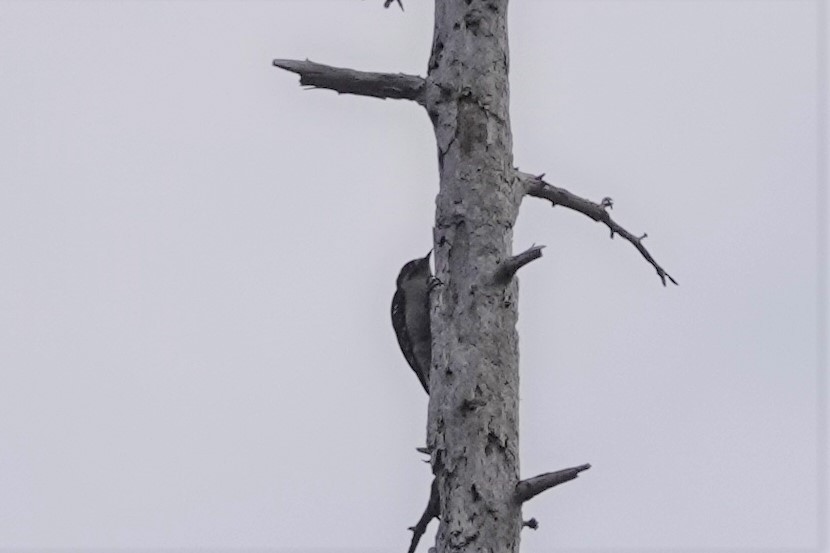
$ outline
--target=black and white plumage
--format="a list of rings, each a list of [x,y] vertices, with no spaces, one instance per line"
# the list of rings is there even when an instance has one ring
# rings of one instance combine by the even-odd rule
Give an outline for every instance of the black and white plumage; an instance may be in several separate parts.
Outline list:
[[[415,373],[426,392],[429,394],[429,376],[431,365],[430,292],[438,282],[431,274],[429,262],[431,250],[425,257],[413,260],[405,264],[398,275],[391,308],[392,323],[401,350],[408,363]]]

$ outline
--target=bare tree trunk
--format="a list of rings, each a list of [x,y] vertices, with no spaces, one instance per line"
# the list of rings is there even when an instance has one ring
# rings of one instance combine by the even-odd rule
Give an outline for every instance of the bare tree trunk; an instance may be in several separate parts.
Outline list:
[[[296,60],[274,59],[274,66],[299,74],[301,84],[350,94],[413,101],[425,107],[433,124],[437,143],[440,180],[434,231],[434,254],[437,276],[443,284],[432,297],[431,328],[433,339],[427,438],[435,478],[425,512],[414,527],[409,551],[413,553],[431,518],[438,517],[437,553],[464,552],[509,553],[518,551],[522,526],[537,528],[537,521],[522,522],[521,504],[544,491],[573,479],[591,466],[586,464],[519,480],[518,408],[519,368],[517,331],[518,287],[515,275],[519,268],[540,257],[543,246],[533,246],[518,255],[512,255],[512,231],[523,196],[535,197],[582,213],[632,244],[655,270],[663,283],[678,284],[654,259],[642,243],[646,235],[636,236],[614,221],[608,211],[614,203],[607,197],[596,203],[513,167],[509,112],[507,0],[436,0],[434,40],[426,79],[410,75],[365,72]]]
[[[517,282],[497,277],[500,264],[512,256],[512,232],[523,194],[520,181],[513,176],[512,143],[509,114],[507,18],[507,0],[441,0],[436,2],[435,29],[425,93],[426,107],[434,126],[438,149],[440,183],[434,232],[436,273],[445,286],[438,289],[432,314],[433,354],[428,422],[428,443],[440,494],[441,516],[437,542],[438,553],[456,551],[517,552],[522,524],[520,503],[513,498],[519,480],[518,387]]]

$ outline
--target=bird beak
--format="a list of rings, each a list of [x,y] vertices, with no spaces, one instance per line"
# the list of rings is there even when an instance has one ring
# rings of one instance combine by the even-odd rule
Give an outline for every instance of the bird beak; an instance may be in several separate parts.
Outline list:
[[[428,261],[431,255],[433,250],[431,249],[423,259],[427,261]]]

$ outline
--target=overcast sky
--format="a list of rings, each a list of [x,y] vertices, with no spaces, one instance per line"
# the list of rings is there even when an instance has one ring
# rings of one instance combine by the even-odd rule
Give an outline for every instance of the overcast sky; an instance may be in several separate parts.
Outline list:
[[[249,1],[1,1],[0,9],[0,547],[188,547],[361,548],[403,552],[427,499],[431,471],[414,448],[425,443],[427,398],[399,352],[389,321],[389,305],[399,267],[429,250],[438,177],[430,121],[417,105],[302,90],[295,76],[270,67],[272,58],[299,58],[368,70],[424,74],[432,35],[432,2],[405,0],[406,11],[381,9],[381,0]],[[510,10],[512,124],[517,166],[594,200],[611,195],[617,221],[639,235],[680,286],[667,289],[633,247],[581,215],[528,198],[515,232],[515,250],[546,243],[545,256],[521,272],[521,464],[524,477],[590,461],[592,470],[524,506],[542,527],[523,533],[523,550],[690,548],[810,548],[818,545],[822,480],[817,346],[819,226],[817,136],[817,2],[796,0],[513,0]]]

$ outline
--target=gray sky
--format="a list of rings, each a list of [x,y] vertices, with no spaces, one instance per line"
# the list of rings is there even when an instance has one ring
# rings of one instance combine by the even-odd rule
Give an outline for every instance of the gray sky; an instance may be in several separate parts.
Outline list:
[[[131,1],[0,1],[0,482],[0,547],[347,547],[403,551],[427,498],[430,472],[413,448],[424,443],[427,399],[397,348],[387,312],[399,266],[429,249],[438,178],[429,119],[416,105],[301,90],[296,77],[270,67],[271,58],[301,58],[360,69],[424,74],[431,40],[431,1],[407,0],[404,14],[375,0],[239,2]],[[514,248],[546,243],[545,256],[521,273],[522,472],[525,476],[587,462],[594,466],[577,480],[527,503],[524,516],[539,518],[541,529],[523,534],[524,552],[585,548],[813,547],[817,544],[818,513],[817,416],[817,239],[816,3],[810,0],[536,1],[511,3],[511,99],[516,165],[594,200],[611,195],[617,220],[634,233],[648,232],[647,246],[681,286],[667,289],[632,247],[581,215],[528,198],[522,209]]]

